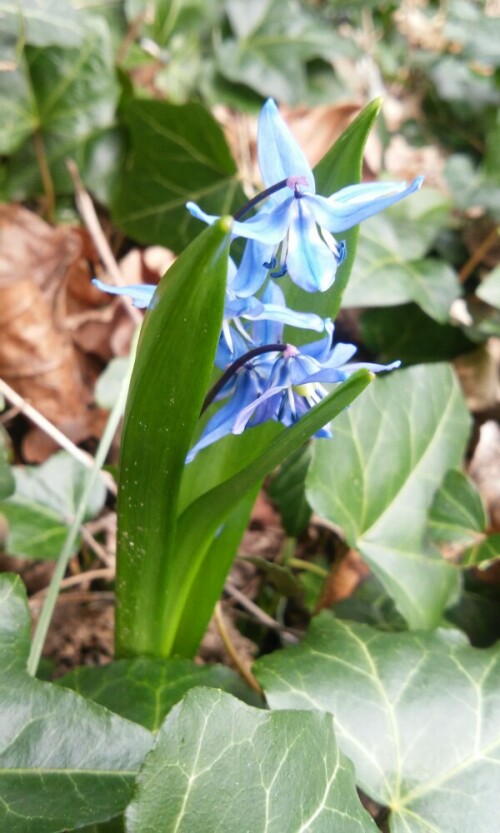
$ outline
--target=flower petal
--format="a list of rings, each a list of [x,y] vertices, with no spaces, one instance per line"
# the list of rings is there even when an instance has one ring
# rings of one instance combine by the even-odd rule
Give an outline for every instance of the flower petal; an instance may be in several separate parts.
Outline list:
[[[309,208],[309,202],[305,203],[305,197],[295,199],[295,210],[291,219],[288,237],[288,253],[286,259],[289,274],[293,282],[308,292],[325,291],[332,285],[335,279],[337,264],[335,257],[318,233],[316,222]]]
[[[232,225],[233,236],[256,240],[268,244],[275,244],[281,241],[285,235],[289,220],[289,211],[295,197],[291,196],[274,208],[269,210],[262,210],[244,221],[234,221]],[[186,207],[192,216],[210,225],[220,218],[219,215],[209,215],[193,202],[187,202]]]
[[[187,463],[191,462],[200,450],[215,442],[219,439],[232,433],[234,423],[241,409],[256,399],[261,389],[259,376],[251,369],[244,371],[239,375],[235,389],[231,397],[214,415],[207,423],[198,441],[189,452],[186,458]]]
[[[269,269],[263,265],[271,260],[274,245],[264,244],[254,240],[249,240],[246,244],[242,259],[235,276],[228,282],[232,291],[240,297],[244,297],[253,295],[259,290],[266,278]]]
[[[123,286],[115,286],[104,283],[98,279],[94,278],[91,283],[102,291],[114,295],[130,297],[133,301],[133,305],[139,308],[145,308],[149,306],[156,289],[156,285],[147,284]]]
[[[268,99],[260,113],[258,128],[258,157],[259,165],[264,184],[268,187],[290,177],[304,177],[308,180],[310,193],[315,193],[315,186],[313,173],[305,155],[281,117],[275,103],[272,99]],[[269,198],[270,202],[279,203],[283,202],[285,192],[277,192]]]
[[[327,198],[306,194],[301,199],[309,205],[318,225],[333,233],[344,231],[351,228],[371,216],[398,202],[419,189],[423,181],[423,177],[417,177],[409,186],[405,183],[378,183],[350,186]]]

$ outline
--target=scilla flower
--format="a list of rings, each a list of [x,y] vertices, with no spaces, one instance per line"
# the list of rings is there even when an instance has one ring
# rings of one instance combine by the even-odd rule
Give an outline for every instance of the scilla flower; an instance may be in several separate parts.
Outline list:
[[[287,273],[295,283],[310,292],[327,290],[334,281],[337,268],[345,257],[345,245],[336,241],[332,235],[350,229],[362,221],[406,197],[420,188],[424,177],[418,177],[411,183],[374,183],[349,186],[328,197],[316,195],[313,172],[305,156],[280,116],[274,101],[268,99],[261,112],[258,129],[258,157],[261,174],[266,190],[234,218],[233,233],[249,240],[235,285],[241,294],[246,286],[249,294],[254,294],[262,284],[270,269],[272,277],[278,278]],[[210,224],[219,218],[202,211],[196,204],[189,202],[187,206],[192,215]],[[245,220],[239,218],[264,197],[268,200],[255,215]]]

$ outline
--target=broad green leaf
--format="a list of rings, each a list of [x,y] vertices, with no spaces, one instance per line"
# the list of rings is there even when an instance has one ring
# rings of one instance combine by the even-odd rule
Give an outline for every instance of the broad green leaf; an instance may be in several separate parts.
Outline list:
[[[473,483],[460,470],[450,470],[446,475],[442,484],[435,496],[429,512],[429,529],[431,537],[436,543],[454,542],[467,543],[477,540],[478,535],[484,533],[487,521],[486,513],[479,493]]]
[[[311,457],[310,446],[305,446],[287,459],[272,479],[267,490],[269,496],[278,507],[286,534],[292,537],[298,537],[308,526],[311,515],[311,509],[305,497],[305,480]]]
[[[17,466],[12,469],[15,481],[15,492],[9,499],[0,502],[0,513],[6,517],[9,525],[7,548],[10,554],[36,558],[56,558],[63,544],[83,491],[88,473],[82,464],[65,452],[56,453],[46,462],[38,466]],[[103,507],[107,491],[102,481],[98,481],[88,504],[85,520],[93,519]]]
[[[117,564],[117,649],[120,656],[143,655],[164,656],[165,632],[170,617],[173,564],[177,559],[174,543],[179,488],[186,457],[209,383],[222,320],[231,229],[230,221],[220,220],[201,234],[174,263],[159,285],[143,325],[125,413],[120,466],[119,514]]]
[[[391,245],[404,260],[418,260],[424,258],[434,244],[439,233],[451,225],[452,200],[441,191],[428,186],[424,181],[424,186],[410,197],[390,207],[384,212],[383,216],[389,219],[395,233],[390,235]]]
[[[245,468],[192,502],[178,518],[175,561],[171,578],[172,601],[169,607],[169,635],[168,652],[189,656],[194,652],[208,622],[210,613],[221,589],[229,568],[231,554],[221,548],[220,540],[225,533],[225,526],[234,519],[232,515],[244,495],[256,489],[264,477],[353,401],[371,381],[372,375],[365,370],[359,371],[313,408],[294,425],[284,430],[265,446],[256,448],[254,457]],[[214,589],[213,595],[206,590],[208,586]]]
[[[388,362],[399,359],[406,364],[414,364],[450,360],[477,347],[476,343],[469,339],[460,327],[447,324],[442,325],[426,315],[419,307],[413,304],[407,304],[400,307],[367,310],[361,315],[360,324],[363,342],[376,354],[379,361]]]
[[[56,194],[72,193],[73,185],[66,167],[67,158],[75,160],[83,177],[94,164],[94,157],[99,151],[99,139],[114,123],[118,89],[112,55],[109,31],[103,19],[95,18],[87,22],[85,40],[76,48],[27,46],[16,70],[0,73],[0,102],[4,116],[0,133],[0,149],[4,154],[18,151],[5,163],[6,195],[12,200],[43,192],[41,167],[47,167]],[[101,172],[104,176],[103,161],[109,167],[112,162],[101,155]]]
[[[105,666],[79,667],[57,680],[58,684],[72,689],[87,699],[91,700],[119,715],[143,726],[153,732],[157,731],[169,711],[192,687],[201,686],[222,689],[254,705],[258,705],[259,699],[233,671],[223,665],[195,665],[191,660],[179,659],[157,660],[145,656],[130,660],[118,660]]]
[[[414,633],[386,634],[363,625],[335,620],[323,613],[313,623],[303,644],[262,658],[254,667],[272,709],[320,709],[334,714],[336,731],[341,749],[354,763],[358,785],[369,797],[390,809],[389,830],[393,833],[474,833],[500,829],[500,805],[497,799],[500,756],[500,646],[485,650],[473,649],[457,631],[441,631],[431,634]]]
[[[500,266],[498,266],[489,273],[489,274],[481,283],[479,287],[476,291],[476,295],[483,301],[500,310]]]
[[[109,362],[103,372],[99,377],[95,386],[95,397],[96,403],[100,408],[111,409],[117,400],[121,390],[123,382],[127,374],[129,365],[129,357],[116,357]]]
[[[482,575],[481,569],[465,570],[463,577],[464,589],[457,604],[447,611],[446,618],[451,624],[460,629],[466,634],[474,646],[480,648],[487,648],[497,643],[500,636],[500,589],[488,579],[488,575]]]
[[[8,454],[7,450],[8,446],[8,437],[3,426],[0,426],[0,502],[9,497],[15,491],[15,481],[8,460]]]
[[[454,201],[458,208],[465,210],[479,207],[487,210],[496,218],[500,218],[500,186],[496,178],[480,167],[475,169],[473,161],[467,154],[454,154],[448,158],[444,171],[447,183],[452,193]],[[497,94],[497,104],[500,99],[500,94]]]
[[[26,668],[30,636],[30,615],[22,582],[17,576],[5,574],[0,579],[0,745],[0,829],[13,833],[57,833],[113,817],[124,809],[130,798],[135,777],[145,755],[151,747],[152,737],[145,729],[52,684],[40,682],[29,675]]]
[[[244,556],[242,560],[253,564],[259,571],[263,573],[266,579],[277,591],[280,595],[287,596],[292,596],[301,591],[301,584],[299,580],[293,573],[291,569],[278,563],[259,556]]]
[[[84,36],[84,19],[82,13],[77,10],[76,4],[67,0],[23,0],[19,3],[14,0],[0,0],[0,27],[3,33],[12,34],[17,40],[30,45],[41,47],[78,47],[81,43]]]
[[[486,65],[500,66],[500,21],[497,16],[484,14],[484,8],[468,0],[460,0],[460,2],[452,4],[447,11],[444,35],[447,39],[461,45],[464,59]]]
[[[348,544],[358,550],[394,600],[399,610],[412,628],[430,628],[439,623],[443,610],[457,592],[458,572],[425,544],[428,509],[447,469],[460,465],[469,433],[470,421],[458,384],[450,368],[442,364],[410,368],[376,380],[368,393],[337,419],[333,439],[316,441],[306,484],[306,494],[313,511],[343,529]]]
[[[109,821],[90,825],[78,828],[78,833],[125,833],[125,826],[124,816],[121,815]]]
[[[328,197],[345,186],[360,183],[365,144],[379,112],[382,103],[380,99],[375,99],[364,108],[315,167],[314,172],[317,193]],[[300,310],[315,312],[323,317],[335,318],[340,308],[342,299],[355,258],[358,235],[358,226],[343,233],[340,238],[345,241],[347,254],[344,263],[339,267],[334,284],[325,293],[308,293],[296,285],[287,277],[283,278],[280,284],[284,289],[289,307]],[[310,334],[291,328],[285,328],[285,339],[295,344],[300,345],[310,341]]]
[[[343,37],[330,27],[325,27],[324,21],[299,4],[285,0],[271,0],[262,14],[257,15],[256,26],[239,38],[224,40],[218,50],[217,68],[222,75],[231,81],[249,86],[264,96],[272,96],[278,100],[290,104],[297,104],[303,100],[307,92],[306,62],[316,58],[322,58],[327,61],[342,55],[356,56],[357,49],[353,41]],[[244,14],[248,21],[252,20],[252,15]]]
[[[500,533],[494,533],[470,547],[464,554],[461,564],[465,567],[478,567],[483,570],[489,568],[492,564],[500,559]]]
[[[409,260],[401,246],[396,229],[386,215],[377,215],[363,223],[358,243],[357,255],[343,300],[343,307],[386,307],[414,301],[431,317],[442,324],[447,321],[451,304],[460,292],[459,282],[455,272],[449,265],[436,259]]]
[[[123,106],[122,118],[130,131],[132,154],[123,172],[112,208],[115,222],[126,233],[143,243],[160,243],[178,251],[187,245],[203,228],[202,224],[191,217],[185,206],[188,200],[199,201],[205,211],[225,216],[245,203],[246,199],[238,183],[236,167],[220,127],[207,110],[198,103],[175,105],[163,101],[128,99]]]
[[[251,831],[262,833],[328,833],[376,832],[376,825],[361,805],[355,791],[353,767],[339,752],[333,730],[333,718],[329,715],[309,712],[271,713],[249,707],[227,694],[209,689],[194,689],[170,713],[158,734],[155,746],[147,758],[138,780],[137,792],[126,813],[128,833],[193,833]]]
[[[405,622],[396,609],[393,601],[377,578],[371,573],[356,589],[352,595],[333,605],[332,611],[337,618],[345,619],[370,625],[384,631],[403,631],[407,630]]]

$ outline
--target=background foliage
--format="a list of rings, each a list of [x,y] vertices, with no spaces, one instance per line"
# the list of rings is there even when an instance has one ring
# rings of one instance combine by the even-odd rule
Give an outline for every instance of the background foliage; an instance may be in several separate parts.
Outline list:
[[[376,830],[446,833],[454,825],[465,833],[498,828],[500,533],[498,399],[500,281],[498,227],[500,216],[499,107],[500,24],[493,2],[342,3],[332,0],[154,0],[114,0],[85,4],[70,0],[0,0],[0,209],[6,230],[22,204],[31,213],[26,238],[5,232],[0,258],[1,374],[34,403],[39,372],[9,349],[28,342],[28,358],[50,325],[59,338],[82,311],[74,299],[90,281],[88,271],[62,274],[79,220],[67,160],[72,159],[98,207],[102,224],[119,255],[162,245],[178,255],[199,236],[200,226],[183,208],[190,198],[214,214],[233,214],[259,186],[252,160],[252,120],[268,95],[284,106],[320,107],[312,133],[384,95],[383,107],[365,162],[364,178],[427,176],[425,189],[349,233],[350,281],[339,281],[320,305],[337,312],[337,338],[356,342],[363,360],[402,361],[405,369],[376,381],[336,419],[334,438],[299,447],[310,431],[281,434],[266,428],[224,440],[188,467],[179,485],[180,549],[193,576],[188,606],[180,614],[176,650],[188,657],[195,652],[205,611],[200,601],[196,628],[188,615],[203,587],[221,586],[259,485],[285,448],[293,453],[266,484],[285,530],[274,560],[253,556],[262,578],[255,599],[275,628],[244,622],[240,628],[261,655],[254,668],[265,699],[220,664],[200,667],[189,659],[119,659],[101,668],[80,667],[50,684],[51,668],[28,674],[30,612],[22,580],[12,574],[0,576],[0,818],[8,830],[48,833],[77,829],[89,832],[234,830],[242,826],[271,831]],[[57,558],[85,492],[86,474],[81,462],[62,451],[32,465],[23,420],[7,410],[0,431],[0,529],[7,566],[26,575]],[[90,351],[81,388],[67,375],[47,383],[50,418],[92,453],[103,422],[88,413],[84,394],[103,370],[96,403],[109,409],[128,364],[114,353],[100,330],[90,350],[81,338],[74,366]],[[375,101],[314,170],[321,194],[341,188],[360,159],[362,140],[379,106]],[[89,531],[107,545],[111,533],[98,523],[113,512],[113,497],[97,479],[73,543],[69,582],[95,566],[88,544]],[[195,272],[210,234],[178,260],[172,274],[190,274],[197,294],[203,271]],[[213,562],[208,578],[189,565],[190,546],[199,538]],[[66,355],[68,346],[52,333],[42,368]],[[212,529],[196,528],[196,511],[203,501],[214,509]],[[186,315],[202,327],[204,296],[193,293]],[[13,303],[28,298],[38,317],[32,330]],[[78,419],[58,403],[69,389],[78,391]],[[338,398],[343,408],[368,381],[359,377]],[[183,408],[190,410],[183,364],[176,379]],[[112,307],[98,326],[115,330],[122,308]],[[282,282],[293,305],[318,303]],[[154,456],[141,461],[151,474],[151,506],[157,484]],[[147,408],[159,403],[152,387],[136,396]],[[356,581],[340,592],[353,559]],[[37,274],[40,262],[54,264],[49,278]],[[209,365],[188,371],[207,382]],[[358,799],[357,787],[370,799],[369,814]],[[259,441],[277,452],[258,457]],[[82,261],[97,259],[85,248]]]

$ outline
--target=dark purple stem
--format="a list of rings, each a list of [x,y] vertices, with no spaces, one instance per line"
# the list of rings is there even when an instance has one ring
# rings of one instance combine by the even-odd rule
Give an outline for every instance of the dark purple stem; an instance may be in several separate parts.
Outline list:
[[[286,349],[286,344],[280,343],[273,343],[275,344],[262,345],[252,349],[238,358],[227,368],[219,379],[209,391],[206,396],[201,411],[202,415],[218,394],[233,375],[242,367],[257,356],[269,352],[282,352]]]
[[[266,189],[258,194],[237,211],[233,218],[237,221],[241,220],[253,207],[266,198],[276,192],[288,186],[288,178],[281,181]]]

